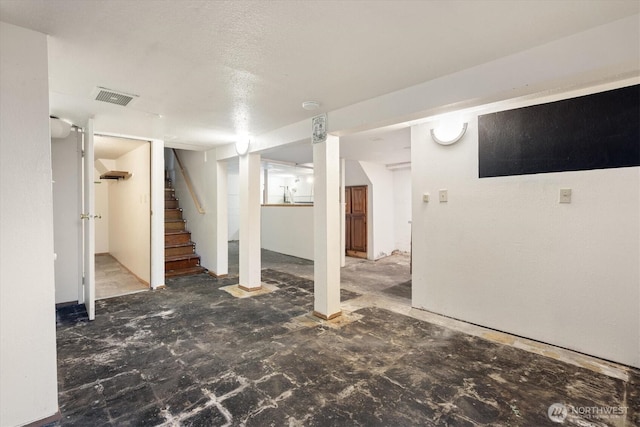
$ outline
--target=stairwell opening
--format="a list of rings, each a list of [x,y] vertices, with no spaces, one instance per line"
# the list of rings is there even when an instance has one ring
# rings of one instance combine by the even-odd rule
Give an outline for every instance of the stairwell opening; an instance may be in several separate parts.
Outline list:
[[[207,270],[200,265],[200,257],[196,252],[196,245],[192,239],[191,233],[187,227],[187,220],[183,218],[183,210],[180,206],[180,201],[176,196],[172,181],[167,171],[165,182],[165,277],[172,277],[189,275],[202,273]]]
[[[196,250],[196,245],[181,203],[191,203],[190,200],[181,201],[176,193],[176,172],[177,162],[175,150],[165,149],[165,183],[164,202],[165,206],[164,213],[165,237],[165,277],[188,276],[207,272],[206,268],[201,265],[201,259]]]

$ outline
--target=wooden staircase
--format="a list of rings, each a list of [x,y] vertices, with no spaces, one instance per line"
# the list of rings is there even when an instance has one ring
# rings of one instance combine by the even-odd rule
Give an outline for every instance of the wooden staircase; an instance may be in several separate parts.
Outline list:
[[[175,191],[170,180],[166,179],[165,182],[165,277],[183,276],[202,273],[208,271],[200,265],[200,256],[195,253],[195,244],[191,239],[191,233],[186,230],[186,221],[182,216],[182,210],[179,206],[179,202],[175,195]]]

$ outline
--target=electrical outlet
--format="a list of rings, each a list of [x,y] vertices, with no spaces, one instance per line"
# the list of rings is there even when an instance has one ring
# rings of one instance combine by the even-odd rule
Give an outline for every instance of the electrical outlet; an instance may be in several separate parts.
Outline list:
[[[570,189],[560,189],[559,196],[559,203],[571,203],[572,195],[572,190]]]
[[[444,189],[440,189],[442,190],[439,190],[439,200],[442,204],[442,202],[447,202],[448,200],[448,190]]]
[[[424,203],[428,203],[429,201],[429,195],[428,193],[424,193],[422,199]]]

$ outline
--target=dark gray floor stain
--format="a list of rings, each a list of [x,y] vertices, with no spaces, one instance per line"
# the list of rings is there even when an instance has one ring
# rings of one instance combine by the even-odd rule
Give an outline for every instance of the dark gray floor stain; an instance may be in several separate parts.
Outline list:
[[[84,304],[66,304],[68,305],[56,306],[56,326],[68,325],[73,324],[79,322],[88,321],[88,314]]]
[[[381,292],[392,295],[411,300],[412,295],[411,292],[411,281],[408,281],[385,289]]]
[[[129,295],[97,302],[96,321],[59,321],[57,332],[58,344],[59,398],[63,426],[220,426],[224,425],[273,426],[556,426],[546,415],[551,403],[589,407],[626,406],[627,426],[637,422],[639,403],[637,371],[632,371],[632,380],[628,383],[551,359],[454,331],[378,308],[359,309],[361,319],[338,328],[324,326],[288,328],[289,321],[312,310],[312,281],[271,270],[263,270],[263,281],[277,285],[280,290],[253,298],[236,299],[218,288],[237,283],[237,278],[215,279],[205,274],[168,280],[166,290]],[[587,420],[569,415],[562,425],[586,425]],[[591,425],[615,425],[622,419],[593,421]],[[356,293],[342,292],[342,298],[356,298]]]

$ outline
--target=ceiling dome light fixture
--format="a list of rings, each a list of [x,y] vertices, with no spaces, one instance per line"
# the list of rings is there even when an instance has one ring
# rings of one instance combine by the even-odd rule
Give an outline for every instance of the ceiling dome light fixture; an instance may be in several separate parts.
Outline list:
[[[468,123],[452,122],[443,123],[434,128],[431,129],[431,138],[437,143],[441,145],[449,145],[453,144],[461,139],[464,135],[467,129]]]
[[[241,136],[235,143],[235,148],[238,155],[243,156],[248,153],[250,145],[250,140],[248,136]]]
[[[320,106],[320,103],[316,101],[304,101],[302,104],[302,108],[306,110],[311,111],[317,110]]]

